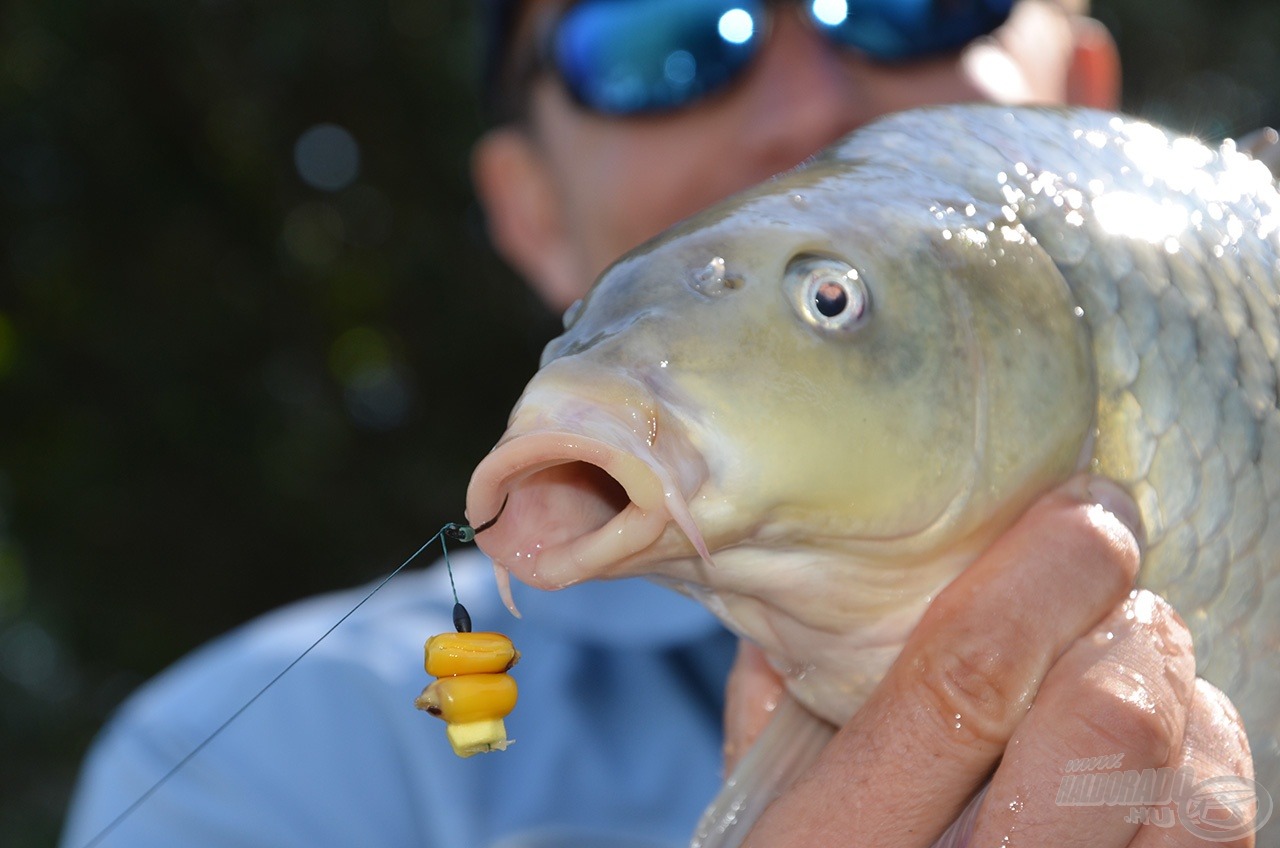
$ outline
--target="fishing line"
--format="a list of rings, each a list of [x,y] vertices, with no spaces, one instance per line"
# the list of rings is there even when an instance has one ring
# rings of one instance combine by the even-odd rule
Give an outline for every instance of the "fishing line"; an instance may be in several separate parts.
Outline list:
[[[94,848],[143,805],[166,783],[183,768],[313,650],[372,597],[434,543],[439,540],[455,603],[453,614],[454,625],[459,632],[471,632],[470,615],[459,600],[445,540],[447,538],[460,542],[473,542],[476,534],[491,527],[502,513],[506,505],[505,499],[497,515],[477,528],[450,522],[443,527],[373,588],[318,638],[219,726],[215,729],[82,847]]]
[[[475,531],[471,527],[449,523],[442,528],[439,534],[441,547],[454,601],[452,616],[453,623],[457,632],[462,633],[468,633],[472,631],[472,623],[468,612],[459,599],[451,566],[448,557],[446,538],[451,538],[463,542],[469,542],[474,540]]]
[[[477,534],[490,528],[504,512],[509,498],[509,494],[504,499],[496,515],[488,521],[475,528],[448,522],[438,533],[452,593],[455,603],[452,615],[454,625],[457,632],[468,633],[472,631],[472,623],[468,612],[459,600],[452,570],[448,557],[446,538],[465,543],[472,542]]]

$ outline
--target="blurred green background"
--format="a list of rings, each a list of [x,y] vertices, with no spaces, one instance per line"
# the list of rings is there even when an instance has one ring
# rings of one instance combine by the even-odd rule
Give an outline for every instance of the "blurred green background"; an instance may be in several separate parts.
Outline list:
[[[44,0],[8,0],[0,9],[0,843],[10,847],[53,843],[79,759],[101,723],[132,688],[194,646],[276,604],[383,575],[447,520],[459,518],[468,471],[499,435],[507,410],[557,326],[486,248],[467,179],[468,145],[482,127],[474,89],[476,43],[468,3],[439,0]],[[1109,0],[1094,9],[1118,36],[1127,70],[1126,109],[1214,139],[1280,121],[1280,18],[1273,0]]]

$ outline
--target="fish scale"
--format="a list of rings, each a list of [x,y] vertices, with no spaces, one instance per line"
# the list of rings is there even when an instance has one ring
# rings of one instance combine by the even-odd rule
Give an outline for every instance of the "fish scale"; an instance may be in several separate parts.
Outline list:
[[[1026,163],[1028,177],[1001,169],[999,182],[1019,183],[1029,205],[1052,203],[1036,174],[1106,174],[1105,181],[1086,190],[1079,223],[1066,223],[1064,215],[1026,214],[1018,216],[1056,264],[1080,305],[1091,332],[1098,400],[1092,471],[1127,485],[1141,509],[1146,539],[1140,584],[1164,595],[1186,620],[1195,641],[1198,674],[1228,692],[1246,720],[1259,780],[1275,795],[1280,783],[1280,673],[1275,660],[1280,634],[1280,414],[1276,408],[1280,353],[1280,240],[1280,204],[1269,180],[1258,177],[1234,199],[1208,200],[1211,189],[1188,193],[1170,184],[1186,179],[1186,169],[1220,183],[1258,165],[1243,161],[1228,143],[1217,158],[1207,154],[1164,173],[1125,153],[1126,123],[1113,116],[1068,112],[1073,141],[1089,131],[1103,135],[1103,143],[1059,147],[1065,129],[1052,118],[1042,136],[1019,126],[1017,150],[999,144],[1004,160]],[[1196,224],[1180,230],[1176,242],[1120,237],[1102,227],[1087,198],[1117,191],[1169,198]],[[916,150],[951,132],[970,139],[990,139],[990,134],[947,126],[971,120],[972,112],[907,117]],[[840,155],[855,159],[877,140],[856,137]],[[994,176],[964,164],[964,178]],[[981,197],[991,186],[967,183]],[[1263,843],[1276,842],[1275,827],[1267,830]]]
[[[1016,187],[1037,210],[1017,217],[1049,254],[1080,304],[1091,331],[1098,400],[1092,471],[1127,485],[1141,509],[1146,538],[1140,584],[1165,596],[1187,622],[1195,641],[1198,674],[1228,692],[1246,720],[1259,777],[1274,793],[1280,784],[1280,590],[1280,418],[1276,404],[1280,357],[1280,201],[1260,168],[1227,143],[1219,154],[1136,123],[1101,113],[1047,110],[1024,122],[1000,144],[974,123],[1002,119],[1000,110],[928,110],[889,121],[892,140],[879,140],[877,131],[856,135],[836,155],[849,159],[886,154],[915,165],[896,140],[906,134],[913,150],[927,151],[931,141],[960,137],[996,152],[1000,162],[983,170],[966,161],[954,168],[959,183],[980,196],[992,196],[991,181]],[[1118,191],[1162,199],[1195,224],[1178,229],[1176,241],[1116,236],[1093,213],[1091,200]],[[1079,223],[1066,223],[1066,207],[1052,201],[1070,186],[1082,192]],[[1026,175],[1020,177],[1013,163],[1025,163]],[[1043,174],[1076,176],[1045,181]],[[1092,248],[1083,254],[1077,248],[1081,239]],[[1165,157],[1177,145],[1183,156]]]
[[[860,706],[931,599],[1045,489],[1081,468],[1115,480],[1134,495],[1145,534],[1140,584],[1167,597],[1193,633],[1198,673],[1228,693],[1246,721],[1259,781],[1280,801],[1280,201],[1272,175],[1228,142],[1216,150],[1128,117],[1089,110],[952,106],[899,113],[862,128],[800,168],[694,217],[623,258],[603,275],[560,339],[552,342],[502,441],[472,476],[467,513],[486,517],[511,498],[506,516],[481,543],[500,567],[547,589],[599,576],[652,573],[686,588],[770,655],[796,701],[836,725]],[[786,784],[771,760],[798,746],[802,719],[775,720],[760,742],[770,753],[746,760],[712,808],[695,845],[735,845],[720,823],[749,820],[767,788]],[[866,278],[868,318],[849,332],[829,332],[786,288],[814,254]],[[607,422],[638,393],[654,413],[642,441]],[[555,510],[525,508],[548,489],[525,485],[558,464]],[[631,500],[618,512],[602,507],[601,480],[611,476]],[[521,515],[573,515],[544,528]],[[1272,822],[1258,844],[1280,845],[1280,823]],[[733,286],[706,287],[707,268]]]

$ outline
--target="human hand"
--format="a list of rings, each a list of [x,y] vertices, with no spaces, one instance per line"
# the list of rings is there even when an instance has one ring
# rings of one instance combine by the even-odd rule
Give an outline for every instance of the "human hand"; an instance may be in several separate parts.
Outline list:
[[[1128,498],[1107,482],[1078,476],[1045,496],[933,602],[881,684],[806,773],[766,811],[744,844],[774,848],[813,844],[930,845],[963,810],[969,798],[990,778],[991,785],[979,809],[971,844],[1016,844],[1020,836],[1045,845],[1200,845],[1200,839],[1183,827],[1159,828],[1128,821],[1130,806],[1068,806],[1057,803],[1069,762],[1103,756],[1124,770],[1190,766],[1197,780],[1230,774],[1252,778],[1252,764],[1242,722],[1225,695],[1196,676],[1190,633],[1175,612],[1156,595],[1131,591],[1139,563],[1136,509]],[[726,716],[727,760],[743,753],[782,696],[780,682],[756,648],[744,645],[730,680]]]

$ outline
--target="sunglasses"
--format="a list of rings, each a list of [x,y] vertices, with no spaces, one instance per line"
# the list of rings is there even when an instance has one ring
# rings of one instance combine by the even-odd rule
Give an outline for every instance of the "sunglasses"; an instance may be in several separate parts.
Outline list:
[[[740,78],[767,38],[772,9],[784,0],[579,0],[545,23],[536,65],[555,70],[572,96],[585,107],[602,114],[624,116],[675,111],[721,90]],[[989,34],[1007,19],[1015,0],[803,0],[804,13],[811,26],[834,45],[883,63],[899,63],[956,50],[978,37]]]

